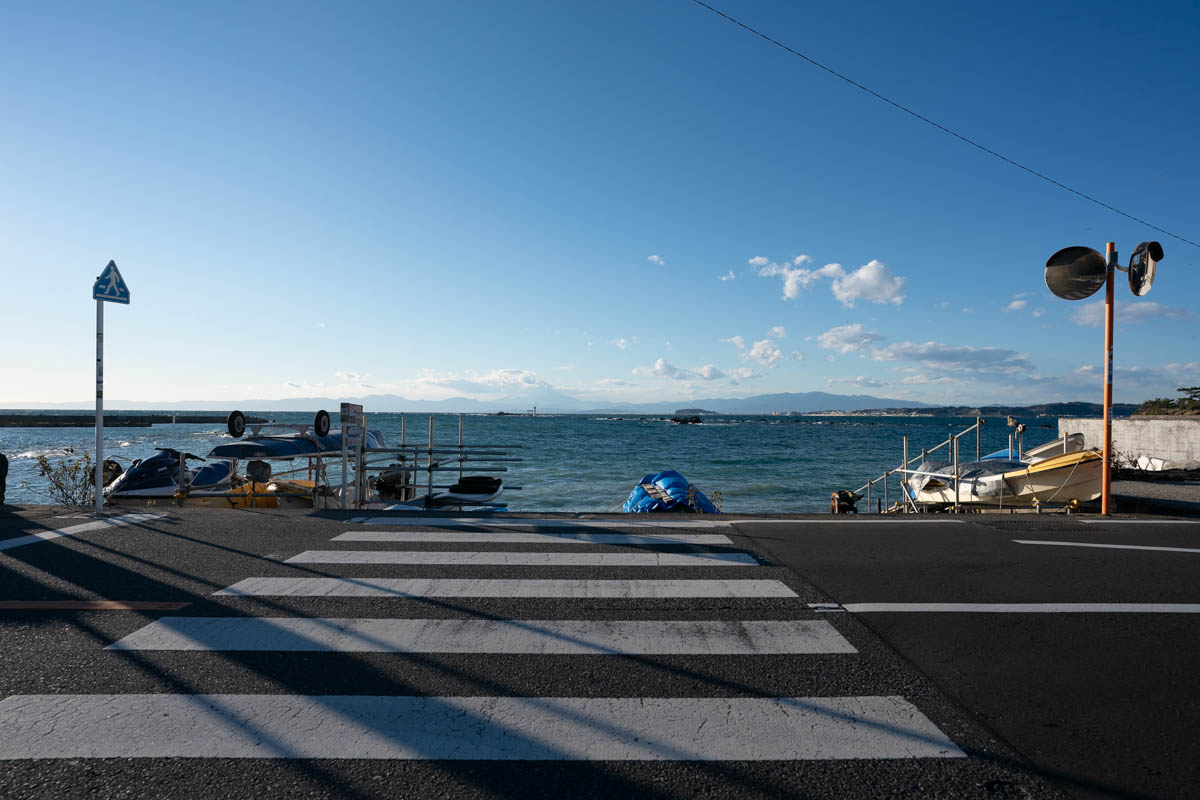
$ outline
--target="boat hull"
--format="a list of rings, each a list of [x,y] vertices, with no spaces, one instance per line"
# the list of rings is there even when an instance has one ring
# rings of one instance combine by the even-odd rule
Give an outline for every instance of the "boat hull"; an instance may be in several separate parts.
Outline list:
[[[1000,474],[961,481],[957,501],[961,505],[977,507],[1012,508],[1031,508],[1037,505],[1064,505],[1087,502],[1097,498],[1101,495],[1102,457],[1094,450],[1055,456],[1025,467]],[[939,482],[928,484],[914,495],[914,503],[946,505],[957,502],[953,482]]]

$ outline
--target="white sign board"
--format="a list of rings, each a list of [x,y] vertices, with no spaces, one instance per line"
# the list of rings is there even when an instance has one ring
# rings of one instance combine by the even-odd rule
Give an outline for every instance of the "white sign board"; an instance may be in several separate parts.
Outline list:
[[[342,402],[340,408],[340,416],[343,429],[352,426],[363,426],[363,405]]]

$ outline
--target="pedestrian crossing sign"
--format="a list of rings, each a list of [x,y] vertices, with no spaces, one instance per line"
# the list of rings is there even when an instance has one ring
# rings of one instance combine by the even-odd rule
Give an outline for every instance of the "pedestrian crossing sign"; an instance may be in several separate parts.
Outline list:
[[[93,297],[98,300],[126,304],[130,304],[130,293],[114,261],[110,260],[102,273],[97,279],[93,288]]]

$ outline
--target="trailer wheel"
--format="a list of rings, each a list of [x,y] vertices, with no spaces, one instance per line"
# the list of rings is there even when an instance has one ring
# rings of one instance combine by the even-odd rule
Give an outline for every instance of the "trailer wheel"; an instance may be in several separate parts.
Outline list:
[[[314,421],[314,429],[317,436],[323,437],[328,435],[330,430],[330,416],[326,410],[319,410],[315,416]]]
[[[230,435],[234,438],[239,438],[244,434],[246,426],[245,416],[242,412],[235,410],[228,415],[227,422],[227,428]]]

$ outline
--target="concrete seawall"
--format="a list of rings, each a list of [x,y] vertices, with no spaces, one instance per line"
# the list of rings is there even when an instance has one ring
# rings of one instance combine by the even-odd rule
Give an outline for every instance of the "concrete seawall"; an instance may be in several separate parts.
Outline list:
[[[1145,456],[1162,458],[1181,465],[1191,462],[1200,462],[1200,417],[1164,416],[1142,417],[1113,419],[1113,449],[1115,453],[1134,458]],[[1078,432],[1084,434],[1084,447],[1100,449],[1103,444],[1103,420],[1098,418],[1059,418],[1059,435]]]

